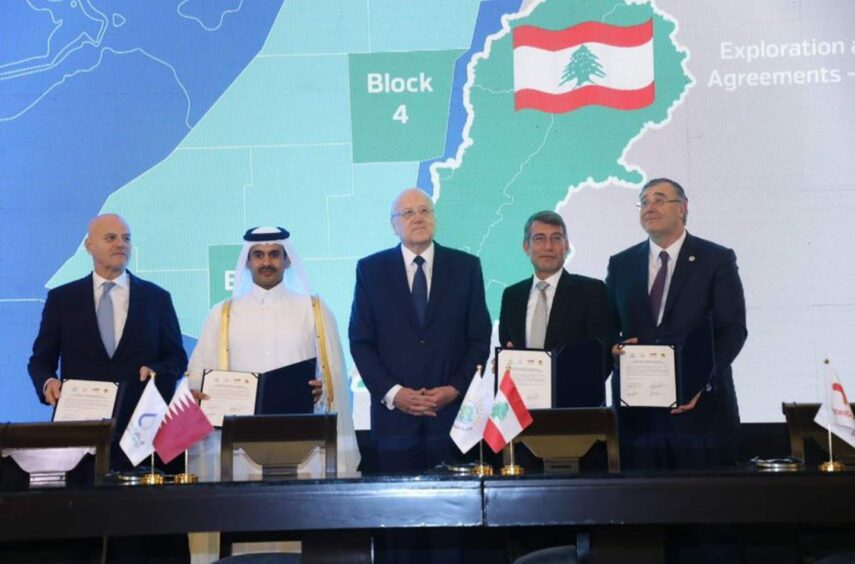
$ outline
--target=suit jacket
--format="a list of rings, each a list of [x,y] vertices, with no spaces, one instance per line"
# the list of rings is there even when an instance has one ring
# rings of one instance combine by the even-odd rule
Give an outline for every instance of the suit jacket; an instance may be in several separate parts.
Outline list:
[[[549,350],[591,339],[599,339],[607,348],[612,344],[614,316],[605,284],[599,280],[562,271],[556,289],[547,325],[544,348]],[[507,288],[503,292],[499,326],[500,347],[510,341],[517,347],[526,347],[526,312],[532,284],[532,278],[527,278]],[[610,368],[610,362],[606,365]]]
[[[62,380],[71,378],[120,382],[120,402],[116,430],[120,437],[145,385],[139,381],[139,368],[145,364],[157,373],[155,383],[167,402],[171,398],[177,378],[185,372],[187,362],[177,318],[169,293],[161,288],[129,273],[129,300],[127,320],[113,357],[109,357],[103,345],[97,323],[92,275],[52,289],[47,295],[39,331],[34,343],[28,370],[40,400],[44,403],[43,387],[48,378],[57,377],[57,367]]]
[[[610,258],[606,282],[617,310],[623,339],[637,337],[642,344],[681,344],[692,331],[709,318],[713,324],[716,371],[694,410],[678,416],[666,414],[663,418],[671,427],[700,433],[713,432],[729,432],[740,423],[732,375],[731,364],[741,350],[747,336],[745,300],[734,251],[688,234],[678,256],[666,301],[662,321],[658,326],[649,305],[648,280],[649,242],[645,241]],[[614,377],[615,393],[620,380]]]
[[[414,417],[397,410],[390,410],[380,402],[395,384],[415,389],[452,385],[463,394],[467,389],[477,365],[484,364],[489,354],[491,324],[485,301],[483,278],[479,260],[472,255],[436,244],[429,298],[423,326],[419,324],[407,278],[400,245],[361,259],[357,265],[355,291],[349,328],[351,354],[371,396],[372,432],[378,436],[411,436],[417,433],[422,421],[430,426],[429,433],[449,433],[460,400],[445,407],[433,418]]]

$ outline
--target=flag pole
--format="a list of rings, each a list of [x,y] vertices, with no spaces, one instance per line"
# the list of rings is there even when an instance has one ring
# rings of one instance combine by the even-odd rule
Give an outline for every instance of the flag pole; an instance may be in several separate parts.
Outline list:
[[[150,458],[150,462],[151,466],[150,473],[145,475],[140,478],[140,483],[144,485],[161,485],[165,483],[165,480],[163,476],[155,472],[155,455],[153,450]]]
[[[486,477],[493,476],[494,471],[492,466],[489,464],[485,464],[484,460],[483,443],[483,439],[479,441],[479,462],[473,467],[472,472],[476,477]]]
[[[827,424],[828,450],[829,454],[829,460],[820,464],[818,469],[823,472],[842,472],[845,468],[842,462],[834,461],[833,452],[833,446],[832,433],[831,429],[834,421],[833,405],[833,401],[829,401],[828,408],[832,413]],[[826,367],[826,380],[828,380],[829,370],[831,370],[830,364],[830,360],[827,358],[823,360]]]
[[[174,476],[174,483],[179,484],[193,484],[198,483],[198,476],[189,472],[189,448],[184,450],[184,472],[178,474]],[[190,372],[185,372],[184,377],[189,379],[190,375]]]
[[[198,476],[195,474],[189,472],[189,448],[184,450],[184,460],[185,468],[184,472],[178,474],[174,476],[174,483],[179,484],[193,484],[198,483]]]
[[[142,485],[160,485],[164,484],[165,480],[163,476],[155,473],[155,454],[153,450],[150,457],[150,474],[142,476],[141,481]],[[149,376],[153,382],[156,376],[155,371],[149,369]]]
[[[520,476],[524,475],[524,469],[520,466],[515,464],[515,457],[514,442],[512,438],[508,445],[510,464],[503,466],[501,470],[501,476]]]
[[[492,476],[494,471],[492,466],[484,463],[483,435],[482,431],[482,439],[479,440],[479,461],[472,469],[472,474],[477,477],[483,477]],[[480,377],[484,378],[484,366],[479,364],[476,369],[476,372],[480,373]]]

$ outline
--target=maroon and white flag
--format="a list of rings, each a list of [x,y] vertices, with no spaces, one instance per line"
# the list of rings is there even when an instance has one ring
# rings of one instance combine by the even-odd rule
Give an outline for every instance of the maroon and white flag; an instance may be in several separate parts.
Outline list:
[[[655,101],[653,19],[644,23],[627,27],[596,22],[586,22],[560,30],[550,30],[528,25],[517,26],[513,31],[515,110],[531,109],[549,113],[565,113],[587,105],[597,105],[622,110],[636,110],[650,105]]]
[[[193,397],[190,391],[187,377],[181,379],[170,402],[167,413],[153,442],[154,447],[163,462],[168,463],[182,453],[193,444],[207,436],[213,429],[211,424]]]
[[[828,363],[825,387],[826,391],[826,399],[822,404],[814,420],[817,424],[827,429],[855,448],[855,418],[843,387],[834,369]]]

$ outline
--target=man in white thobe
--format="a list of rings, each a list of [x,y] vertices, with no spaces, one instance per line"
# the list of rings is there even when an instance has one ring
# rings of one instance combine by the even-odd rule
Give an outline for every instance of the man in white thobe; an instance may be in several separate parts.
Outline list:
[[[207,317],[188,366],[192,387],[199,390],[204,370],[217,369],[262,373],[313,358],[318,358],[316,379],[309,382],[317,401],[316,411],[323,412],[329,404],[325,400],[330,391],[322,389],[323,375],[310,287],[306,273],[285,229],[262,227],[249,230],[244,236],[244,244],[236,266],[233,294],[229,306],[227,366],[222,366],[220,334],[224,302],[216,304]],[[321,314],[334,402],[328,409],[337,412],[337,469],[340,476],[355,473],[360,459],[351,414],[351,395],[344,366],[342,350],[335,320],[328,308],[320,301]],[[216,431],[190,452],[190,467],[203,481],[219,479],[220,433]],[[243,467],[245,473],[253,473],[252,463],[236,455],[235,472],[237,478]]]

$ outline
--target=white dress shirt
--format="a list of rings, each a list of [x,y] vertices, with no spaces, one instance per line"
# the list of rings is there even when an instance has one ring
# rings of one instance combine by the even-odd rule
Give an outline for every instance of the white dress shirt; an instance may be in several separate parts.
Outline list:
[[[530,343],[531,337],[532,320],[539,296],[540,292],[536,285],[541,279],[535,274],[532,278],[532,282],[526,310],[526,326],[525,330],[526,346]],[[547,319],[548,321],[558,282],[564,270],[563,268],[555,273],[542,280],[550,285],[543,291],[545,292],[547,309]]]
[[[418,266],[414,261],[417,255],[412,251],[402,244],[401,249],[409,288],[412,293],[413,282]],[[432,241],[428,248],[419,255],[425,260],[422,266],[426,277],[427,285],[428,301],[430,296],[432,273],[432,266],[434,261],[435,249],[434,243]],[[381,402],[390,410],[394,410],[394,397],[402,387],[399,383],[391,387]]]
[[[129,278],[126,271],[116,278],[112,280],[108,280],[102,277],[93,271],[92,275],[93,281],[94,300],[96,315],[100,301],[104,293],[103,284],[106,282],[112,282],[116,285],[110,290],[110,296],[113,306],[113,318],[115,343],[117,349],[121,340],[128,313],[129,305]]]
[[[409,287],[412,292],[413,282],[418,266],[414,261],[416,254],[402,244],[401,248]],[[430,295],[432,272],[432,266],[434,261],[435,247],[432,241],[430,245],[421,255],[425,262],[422,265],[426,278],[427,282],[428,300]]]
[[[648,296],[652,288],[657,274],[661,265],[660,252],[664,250],[668,253],[669,257],[666,278],[661,306],[657,316],[657,326],[661,323],[667,301],[669,291],[671,282],[679,254],[686,237],[687,232],[684,230],[680,238],[672,244],[666,249],[659,247],[652,239],[649,241],[650,247],[648,271]]]
[[[95,312],[97,317],[98,306],[104,293],[103,286],[104,282],[112,282],[116,285],[111,289],[110,296],[113,303],[113,317],[115,344],[117,348],[121,340],[128,313],[129,303],[129,278],[127,272],[123,272],[120,276],[112,280],[108,280],[102,277],[94,271],[92,272]],[[43,387],[43,393],[45,393],[49,382],[59,379],[54,377],[47,380]]]

